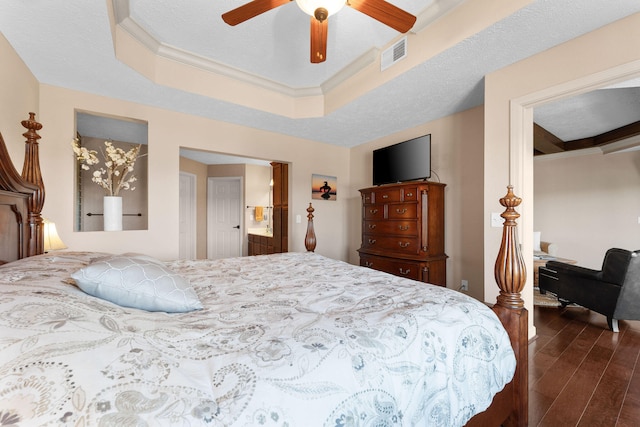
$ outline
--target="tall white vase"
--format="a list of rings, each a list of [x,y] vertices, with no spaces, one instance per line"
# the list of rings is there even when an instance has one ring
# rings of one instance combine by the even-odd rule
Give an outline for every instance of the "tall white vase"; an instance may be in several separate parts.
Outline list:
[[[104,214],[103,218],[104,222],[104,231],[122,231],[122,197],[118,196],[104,196],[103,203],[103,209]]]

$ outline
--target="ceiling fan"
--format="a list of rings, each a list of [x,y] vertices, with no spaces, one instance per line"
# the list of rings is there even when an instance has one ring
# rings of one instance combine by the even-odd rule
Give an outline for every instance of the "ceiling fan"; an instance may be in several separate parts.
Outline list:
[[[256,16],[290,2],[295,1],[304,12],[311,16],[310,23],[310,43],[311,49],[310,58],[312,63],[320,63],[326,60],[327,37],[328,31],[328,17],[339,11],[345,4],[389,26],[402,33],[409,31],[416,21],[416,17],[384,0],[254,0],[253,1],[223,14],[222,19],[228,24],[233,26],[246,21]]]

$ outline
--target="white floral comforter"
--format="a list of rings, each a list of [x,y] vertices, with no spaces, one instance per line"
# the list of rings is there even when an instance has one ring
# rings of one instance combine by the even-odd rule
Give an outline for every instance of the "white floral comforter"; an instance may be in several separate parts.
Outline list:
[[[487,408],[492,398],[513,377],[515,361],[507,335],[493,312],[483,304],[460,293],[332,260],[313,253],[292,253],[211,261],[174,261],[166,266],[190,279],[206,309],[184,314],[168,314],[129,309],[86,295],[73,284],[70,274],[103,254],[66,252],[17,261],[0,267],[0,424],[35,426],[292,426],[462,426],[472,415]]]

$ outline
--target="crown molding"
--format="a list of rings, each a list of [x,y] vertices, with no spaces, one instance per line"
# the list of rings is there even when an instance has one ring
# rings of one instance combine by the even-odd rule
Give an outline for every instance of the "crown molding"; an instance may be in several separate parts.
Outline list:
[[[254,104],[247,100],[235,102],[251,107],[291,117],[319,117],[327,114],[325,97],[331,92],[342,87],[357,75],[365,70],[376,69],[375,73],[380,74],[378,63],[382,51],[395,42],[395,39],[381,48],[373,48],[361,55],[334,75],[315,87],[295,88],[216,61],[212,59],[159,41],[132,17],[130,11],[130,0],[110,0],[108,4],[113,43],[117,58],[150,79],[158,83],[184,90],[186,86],[180,83],[176,85],[166,81],[160,81],[160,76],[164,76],[162,66],[170,66],[173,73],[180,70],[174,66],[195,70],[199,70],[210,76],[212,82],[226,81],[244,90],[252,88],[265,94],[270,93],[279,100],[268,105],[258,103]],[[417,16],[416,24],[410,32],[414,35],[468,0],[434,0],[430,6]],[[118,37],[118,30],[126,33],[126,37]],[[131,42],[140,44],[138,48],[131,47]],[[134,50],[138,51],[136,55],[129,54]],[[234,102],[229,96],[225,100]]]

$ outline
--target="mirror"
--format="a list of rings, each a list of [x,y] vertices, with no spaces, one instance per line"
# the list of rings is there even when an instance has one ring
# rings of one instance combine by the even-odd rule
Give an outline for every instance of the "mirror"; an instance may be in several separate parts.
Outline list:
[[[74,231],[101,231],[142,230],[148,229],[148,179],[147,175],[148,135],[148,124],[144,121],[83,111],[76,111],[76,135],[74,153],[76,157],[75,203]],[[108,202],[112,200],[117,202],[113,212]]]

